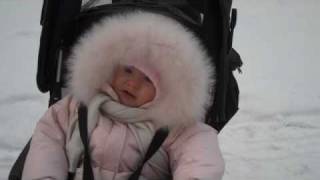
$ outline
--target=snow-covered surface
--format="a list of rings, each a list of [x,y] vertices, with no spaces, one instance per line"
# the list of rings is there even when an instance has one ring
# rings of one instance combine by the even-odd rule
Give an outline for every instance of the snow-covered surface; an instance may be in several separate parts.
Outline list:
[[[234,46],[241,54],[244,61],[243,74],[236,74],[241,89],[240,104],[240,111],[224,129],[219,135],[222,152],[226,162],[225,180],[318,180],[320,176],[320,85],[318,69],[320,65],[318,53],[320,39],[319,0],[270,0],[266,1],[248,0],[235,0],[233,5],[239,9],[239,17],[234,39]],[[0,102],[0,179],[6,179],[10,168],[20,151],[31,135],[36,123],[47,107],[47,96],[40,93],[37,89],[35,81],[39,40],[41,28],[39,24],[42,0],[0,0],[0,7]]]

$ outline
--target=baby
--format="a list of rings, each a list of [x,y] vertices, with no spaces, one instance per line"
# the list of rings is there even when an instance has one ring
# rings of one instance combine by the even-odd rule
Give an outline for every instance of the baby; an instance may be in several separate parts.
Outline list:
[[[66,179],[68,172],[75,172],[75,179],[82,179],[83,162],[82,158],[83,148],[79,136],[77,108],[81,102],[88,107],[88,131],[91,162],[95,179],[116,180],[126,180],[133,173],[144,157],[156,130],[162,127],[168,127],[170,131],[169,135],[161,147],[143,167],[140,179],[157,180],[172,179],[176,180],[199,179],[221,180],[224,169],[224,162],[219,149],[216,130],[204,123],[206,109],[212,101],[212,94],[214,82],[214,69],[206,52],[194,34],[172,19],[162,15],[140,11],[134,11],[129,13],[108,17],[97,24],[83,36],[73,50],[69,62],[70,75],[68,80],[69,84],[70,94],[52,106],[48,110],[38,123],[33,136],[23,173],[23,179]]]
[[[154,86],[151,80],[144,73],[132,66],[120,66],[116,68],[113,79],[111,83],[111,86],[118,96],[121,104],[133,107],[138,107],[146,103],[151,101],[155,96],[156,91]],[[107,92],[108,84],[105,84],[101,89]]]

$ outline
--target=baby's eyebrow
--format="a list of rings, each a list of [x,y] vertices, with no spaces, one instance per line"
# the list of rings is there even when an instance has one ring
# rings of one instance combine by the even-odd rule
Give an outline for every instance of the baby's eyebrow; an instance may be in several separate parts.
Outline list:
[[[136,68],[132,65],[124,65],[124,67],[132,68]]]

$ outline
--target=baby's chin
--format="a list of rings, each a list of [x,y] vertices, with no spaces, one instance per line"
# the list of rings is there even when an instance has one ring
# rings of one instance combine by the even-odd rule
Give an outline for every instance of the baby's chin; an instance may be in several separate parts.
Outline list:
[[[133,102],[129,102],[125,100],[121,100],[121,97],[120,99],[120,103],[126,106],[133,107],[139,107],[139,105],[138,104]]]
[[[117,92],[117,94],[119,98],[119,102],[124,105],[132,107],[139,107],[140,105],[135,99],[134,97],[129,97],[129,95],[124,94],[126,93],[121,92]]]

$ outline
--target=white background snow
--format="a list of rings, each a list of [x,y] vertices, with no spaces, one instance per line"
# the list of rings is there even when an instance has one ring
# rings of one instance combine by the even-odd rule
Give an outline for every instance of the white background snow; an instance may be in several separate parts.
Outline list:
[[[240,110],[227,126],[219,134],[221,149],[226,162],[226,169],[224,180],[318,180],[320,176],[320,89],[319,70],[320,62],[319,58],[320,30],[320,0],[314,0],[234,0],[234,7],[238,8],[239,14],[238,22],[234,37],[234,47],[241,53],[244,63],[242,68],[243,74],[235,73],[241,89],[240,102]],[[42,0],[0,0],[0,135],[0,179],[6,179],[11,166],[25,144],[31,135],[36,123],[46,109],[48,96],[40,93],[37,88],[35,82],[37,63],[37,56],[41,29],[39,24]]]

